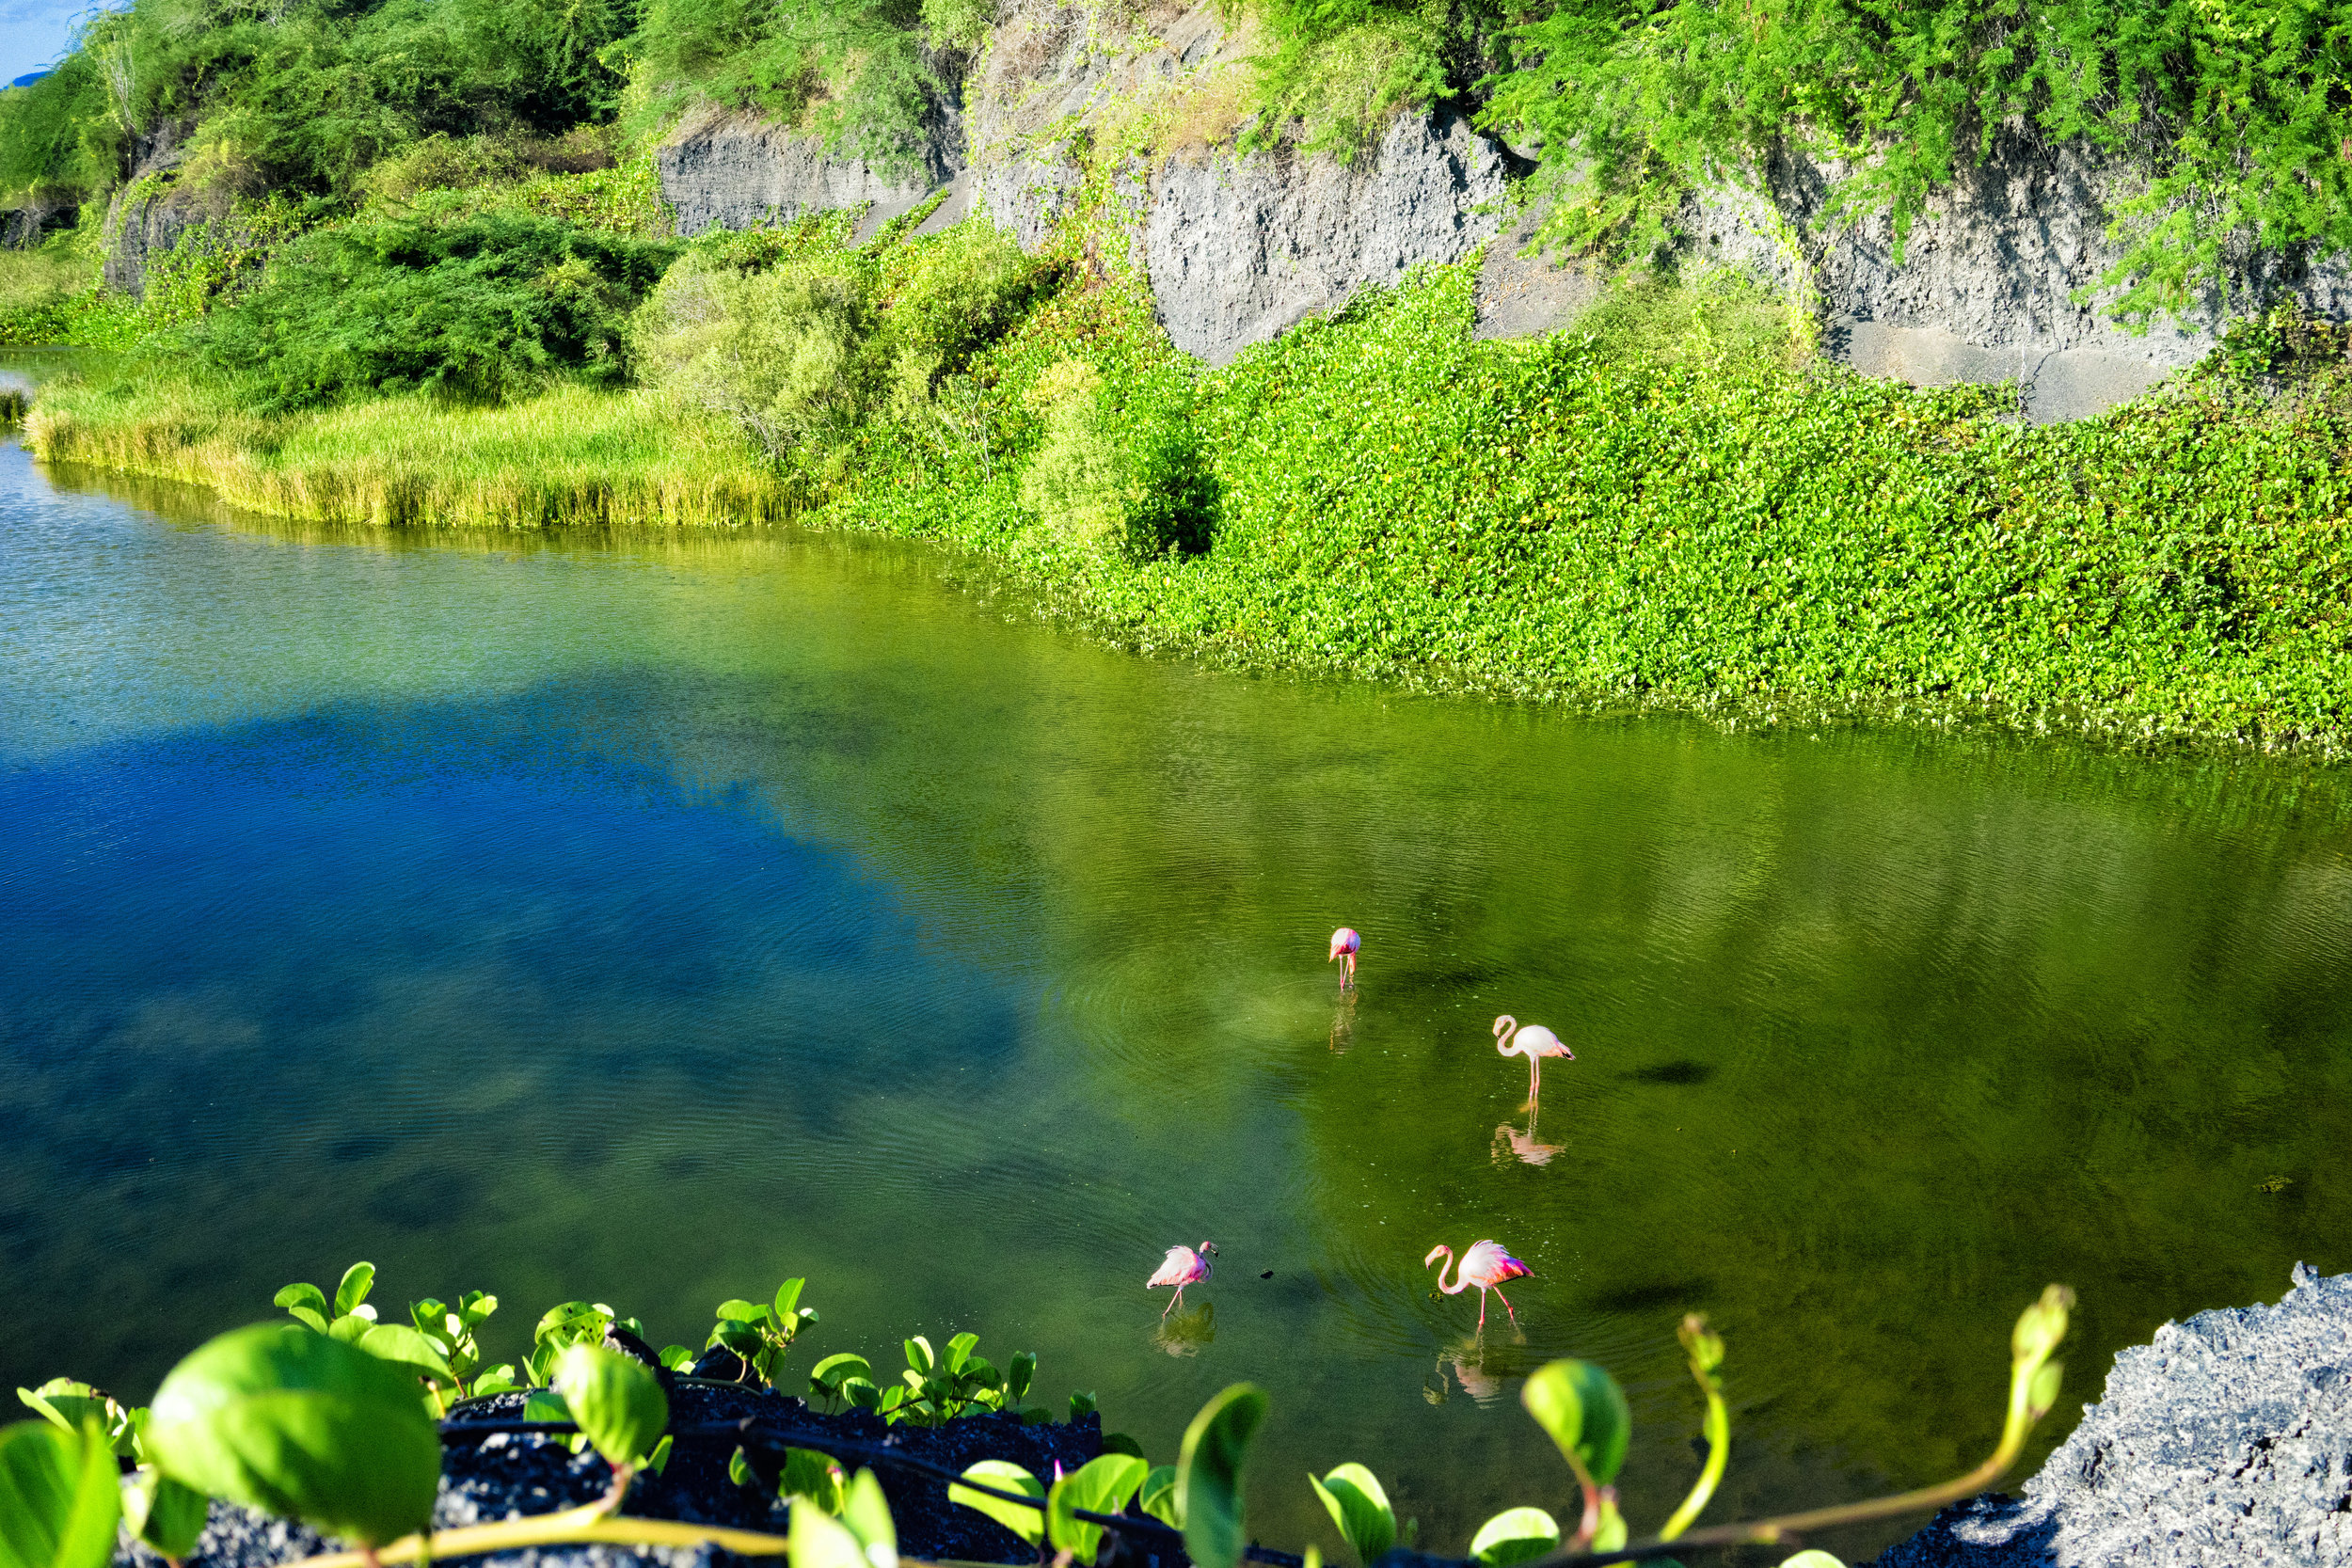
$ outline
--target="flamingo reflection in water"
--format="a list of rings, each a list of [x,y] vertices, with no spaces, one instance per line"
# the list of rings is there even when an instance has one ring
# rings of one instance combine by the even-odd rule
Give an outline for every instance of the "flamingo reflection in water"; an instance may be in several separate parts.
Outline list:
[[[1216,1336],[1214,1301],[1204,1301],[1165,1317],[1155,1325],[1151,1340],[1154,1347],[1172,1356],[1182,1357],[1197,1355],[1202,1348],[1213,1342]]]
[[[1531,1166],[1543,1167],[1564,1150],[1564,1146],[1545,1144],[1538,1140],[1535,1109],[1531,1103],[1527,1130],[1523,1132],[1509,1122],[1497,1126],[1491,1149],[1494,1164],[1503,1164],[1513,1158]]]
[[[1334,1013],[1329,1037],[1329,1049],[1336,1053],[1343,1053],[1352,1044],[1356,993],[1352,990],[1343,991]]]
[[[1474,1402],[1482,1406],[1497,1402],[1503,1391],[1503,1377],[1486,1369],[1483,1336],[1475,1336],[1439,1351],[1432,1376],[1424,1380],[1423,1390],[1426,1402],[1433,1404],[1443,1403],[1450,1396],[1449,1371]]]

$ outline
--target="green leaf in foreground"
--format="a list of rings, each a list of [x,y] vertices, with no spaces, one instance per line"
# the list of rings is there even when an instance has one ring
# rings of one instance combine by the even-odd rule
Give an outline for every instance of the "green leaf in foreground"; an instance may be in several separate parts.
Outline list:
[[[1396,1523],[1391,1506],[1375,1476],[1364,1465],[1352,1463],[1337,1466],[1320,1481],[1310,1475],[1310,1482],[1338,1528],[1366,1568],[1392,1547],[1396,1538]]]
[[[440,1475],[440,1440],[406,1370],[336,1339],[294,1326],[267,1323],[220,1335],[175,1366],[155,1395],[143,1442],[164,1474],[199,1490],[374,1545],[426,1527]]]
[[[805,1500],[830,1515],[841,1514],[847,1497],[842,1467],[830,1456],[816,1450],[790,1447],[779,1479],[778,1495],[786,1498]]]
[[[1246,1544],[1242,1481],[1248,1446],[1270,1408],[1264,1390],[1247,1383],[1232,1385],[1213,1397],[1190,1423],[1181,1447],[1176,1485],[1186,1552],[1200,1568],[1236,1568]]]
[[[68,1432],[44,1420],[16,1423],[0,1429],[0,1568],[104,1568],[113,1556],[120,1504],[118,1465],[109,1445],[94,1421],[85,1420],[77,1431]]]
[[[342,1316],[356,1313],[372,1290],[376,1271],[372,1262],[360,1261],[350,1266],[339,1284],[334,1300],[335,1315]]]
[[[1621,1467],[1629,1440],[1630,1413],[1622,1391],[1606,1371],[1590,1362],[1563,1358],[1547,1364],[1530,1377],[1521,1390],[1522,1404],[1557,1445],[1573,1467],[1600,1486],[1610,1484]]]
[[[177,1560],[191,1555],[209,1517],[209,1498],[150,1465],[140,1467],[123,1487],[121,1501],[125,1521],[134,1534],[162,1556]]]
[[[1481,1527],[1470,1544],[1470,1557],[1485,1568],[1508,1568],[1556,1550],[1561,1543],[1561,1528],[1549,1513],[1534,1507],[1518,1507],[1497,1514]]]
[[[1150,1467],[1144,1460],[1128,1454],[1103,1454],[1055,1483],[1048,1495],[1047,1528],[1056,1549],[1072,1553],[1078,1563],[1093,1563],[1102,1543],[1103,1527],[1078,1518],[1076,1513],[1118,1513],[1146,1480]]]
[[[409,1368],[418,1375],[428,1375],[443,1381],[453,1381],[449,1365],[438,1344],[432,1338],[406,1324],[380,1323],[367,1330],[357,1341],[358,1348],[383,1360]]]
[[[789,1513],[789,1559],[792,1568],[872,1568],[856,1536],[839,1520],[815,1508],[794,1507]]]
[[[897,1568],[898,1559],[895,1526],[879,1481],[870,1468],[859,1471],[845,1491],[840,1519],[857,1540],[869,1568]]]
[[[653,1370],[637,1361],[597,1344],[577,1343],[565,1349],[554,1363],[549,1383],[564,1398],[573,1419],[600,1455],[617,1469],[642,1465],[669,1424],[668,1402]]]
[[[1151,1470],[1139,1493],[1138,1503],[1145,1513],[1180,1530],[1184,1523],[1181,1501],[1182,1496],[1177,1486],[1177,1471],[1175,1465],[1160,1465]]]
[[[1007,1528],[1034,1548],[1041,1544],[1045,1528],[1043,1511],[975,1492],[968,1487],[951,1484],[948,1490],[949,1500],[980,1513]],[[967,1481],[1001,1491],[1021,1493],[1042,1501],[1046,1495],[1044,1486],[1026,1468],[1004,1460],[980,1460],[961,1472]]]

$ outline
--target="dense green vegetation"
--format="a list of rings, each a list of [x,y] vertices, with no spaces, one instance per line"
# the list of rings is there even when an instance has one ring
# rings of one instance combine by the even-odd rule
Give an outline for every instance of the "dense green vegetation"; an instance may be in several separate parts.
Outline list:
[[[571,519],[788,516],[950,540],[1004,561],[1056,605],[1127,641],[1255,667],[1296,666],[1608,704],[1985,718],[2152,741],[2189,737],[2338,753],[2349,744],[2352,395],[2327,333],[2319,370],[2270,401],[2218,374],[2092,422],[2037,428],[2018,424],[2004,388],[1919,393],[1810,361],[1782,306],[1724,277],[1620,291],[1580,332],[1531,346],[1472,342],[1469,267],[1443,269],[1207,372],[1169,350],[1136,286],[1062,259],[1026,260],[981,227],[845,249],[837,223],[695,242],[636,319],[644,387],[618,395],[477,407],[395,398],[289,413],[276,383],[152,375],[50,392],[32,426],[43,452],[202,481],[248,505],[294,515],[532,525]],[[2255,373],[2294,368],[2280,328],[2250,328],[2236,350]],[[194,330],[199,344],[245,343],[235,310]]]

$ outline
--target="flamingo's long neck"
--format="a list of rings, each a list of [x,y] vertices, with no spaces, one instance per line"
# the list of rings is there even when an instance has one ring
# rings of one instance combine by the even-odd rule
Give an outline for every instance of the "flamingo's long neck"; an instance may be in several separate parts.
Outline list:
[[[1497,1037],[1499,1053],[1506,1056],[1516,1053],[1514,1048],[1514,1042],[1520,1026],[1515,1023]]]
[[[1442,1248],[1446,1256],[1446,1263],[1440,1263],[1438,1279],[1438,1289],[1448,1294],[1459,1293],[1468,1287],[1468,1282],[1460,1278],[1461,1259],[1455,1257],[1450,1247]],[[1448,1265],[1452,1266],[1455,1277],[1454,1283],[1449,1286],[1444,1282]]]

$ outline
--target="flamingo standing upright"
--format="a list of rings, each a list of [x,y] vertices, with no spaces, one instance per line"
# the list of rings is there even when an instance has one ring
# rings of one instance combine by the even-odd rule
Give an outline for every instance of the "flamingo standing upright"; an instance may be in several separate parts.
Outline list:
[[[1191,1283],[1205,1283],[1211,1276],[1214,1268],[1208,1259],[1217,1253],[1212,1242],[1204,1241],[1198,1250],[1180,1245],[1169,1248],[1162,1264],[1147,1282],[1147,1289],[1174,1286],[1175,1292],[1163,1315],[1164,1322],[1181,1301],[1183,1289]]]
[[[1563,1057],[1573,1062],[1574,1054],[1551,1029],[1539,1025],[1519,1026],[1515,1019],[1506,1014],[1496,1019],[1492,1029],[1502,1055],[1524,1054],[1528,1060],[1531,1072],[1530,1106],[1534,1103],[1539,1089],[1540,1061],[1543,1057]]]
[[[1353,987],[1361,938],[1354,928],[1341,927],[1334,932],[1331,938],[1329,957],[1327,961],[1343,960],[1342,987],[1345,990]]]
[[[1446,1294],[1455,1294],[1474,1284],[1481,1291],[1481,1313],[1478,1328],[1483,1331],[1486,1310],[1486,1293],[1490,1288],[1502,1298],[1516,1328],[1516,1314],[1500,1286],[1504,1282],[1533,1275],[1528,1265],[1513,1257],[1493,1240],[1481,1240],[1472,1243],[1455,1262],[1451,1246],[1441,1243],[1432,1249],[1423,1260],[1425,1267],[1442,1258],[1454,1262],[1454,1282],[1449,1286],[1445,1281],[1445,1264],[1439,1263],[1438,1288]]]

